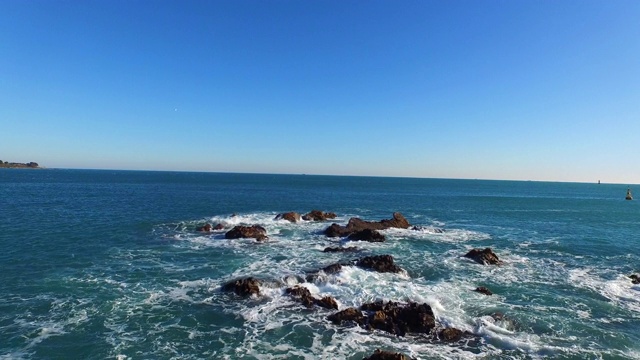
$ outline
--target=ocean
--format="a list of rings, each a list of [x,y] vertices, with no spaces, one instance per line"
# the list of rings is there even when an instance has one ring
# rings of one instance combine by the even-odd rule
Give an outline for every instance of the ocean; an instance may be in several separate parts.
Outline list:
[[[379,349],[406,354],[416,359],[640,359],[640,285],[634,285],[628,275],[640,272],[640,201],[625,201],[626,184],[602,184],[367,177],[87,170],[42,170],[0,169],[0,359],[362,359]],[[378,330],[334,324],[326,318],[337,310],[306,307],[285,293],[286,286],[304,285],[315,297],[333,296],[341,310],[377,300],[426,303],[432,308],[439,328],[453,327],[470,333],[457,342],[444,342],[422,335],[397,336]],[[374,221],[391,218],[394,212],[401,212],[416,229],[382,229],[387,241],[374,243],[326,237],[323,232],[333,221],[344,226],[351,217]],[[350,265],[318,282],[306,282],[307,273],[341,261],[382,253],[392,255],[403,273],[379,273]],[[260,296],[243,297],[220,290],[225,282],[249,276],[261,279]],[[266,229],[269,239],[261,243],[253,239],[225,239],[225,231],[239,224],[259,224]],[[292,211],[304,214],[314,209],[337,213],[337,218],[326,222],[274,220],[277,214]],[[484,266],[462,256],[472,249],[491,247],[504,264]],[[356,246],[361,250],[353,253],[324,253],[327,246]],[[226,230],[201,233],[195,228],[206,223],[224,225]],[[482,285],[495,293],[489,296],[472,291]],[[496,321],[495,312],[505,316]]]

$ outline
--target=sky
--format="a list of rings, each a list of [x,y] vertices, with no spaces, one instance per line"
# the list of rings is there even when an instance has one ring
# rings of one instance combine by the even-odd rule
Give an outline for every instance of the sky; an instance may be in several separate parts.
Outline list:
[[[640,184],[640,0],[483,0],[409,1],[235,0],[231,1],[93,0],[1,0],[0,5],[0,160],[18,162],[34,161],[48,168],[79,168],[350,175],[596,182]]]

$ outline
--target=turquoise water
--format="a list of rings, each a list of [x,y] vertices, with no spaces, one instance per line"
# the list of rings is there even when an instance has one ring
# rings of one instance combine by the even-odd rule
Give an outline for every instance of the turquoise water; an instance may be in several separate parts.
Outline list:
[[[116,171],[0,169],[0,359],[90,359],[359,359],[379,348],[401,352],[419,359],[459,358],[508,359],[550,358],[640,359],[640,286],[632,284],[627,275],[639,272],[640,208],[638,201],[624,201],[627,185],[354,177]],[[284,283],[291,285],[307,272],[338,261],[371,254],[391,254],[407,274],[378,274],[350,266],[324,283],[304,283],[314,294],[334,296],[342,309],[378,299],[430,303],[440,324],[470,331],[477,336],[457,344],[443,344],[416,336],[398,337],[357,328],[339,327],[325,320],[332,310],[305,308],[284,294]],[[336,212],[341,225],[354,216],[377,221],[399,211],[422,230],[385,229],[386,243],[344,243],[362,248],[358,254],[323,254],[323,248],[341,243],[321,234],[330,223],[303,222],[295,224],[273,219],[277,213],[289,211],[304,213],[314,209]],[[205,223],[262,224],[271,239],[262,245],[251,239],[225,240],[223,231],[207,235],[195,232],[195,227]],[[222,283],[243,276],[256,276],[268,281],[261,289],[264,296],[244,299],[219,291]],[[469,249],[491,247],[504,262],[503,266],[482,266],[462,257]],[[502,311],[511,321],[493,323],[488,314]],[[477,286],[488,286],[496,295],[486,296],[471,291]]]

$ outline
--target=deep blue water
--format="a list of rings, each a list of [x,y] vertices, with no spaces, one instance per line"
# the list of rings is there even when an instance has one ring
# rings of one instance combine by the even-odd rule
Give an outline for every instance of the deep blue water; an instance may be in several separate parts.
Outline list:
[[[627,185],[398,178],[120,171],[0,169],[0,359],[29,358],[60,359],[78,358],[159,359],[361,359],[377,348],[401,352],[419,359],[456,358],[506,359],[511,358],[640,358],[640,285],[633,285],[628,275],[639,272],[640,206],[637,201],[624,201]],[[397,337],[375,331],[333,325],[326,318],[331,310],[305,308],[283,293],[285,286],[309,271],[354,256],[322,253],[323,247],[339,245],[340,240],[327,238],[321,232],[331,223],[274,221],[275,214],[288,211],[304,213],[314,209],[336,212],[341,225],[354,216],[378,221],[398,211],[423,230],[385,230],[385,243],[340,243],[363,248],[356,256],[390,253],[407,274],[379,274],[350,266],[324,283],[302,283],[318,296],[332,295],[342,309],[378,299],[426,302],[433,308],[440,326],[460,328],[476,336],[460,343],[446,344],[415,336]],[[237,224],[262,224],[271,239],[262,245],[251,239],[225,240],[223,231],[205,235],[194,230],[204,222],[224,224],[228,229]],[[263,296],[244,299],[219,291],[222,283],[242,276],[256,276],[273,282],[261,288]],[[469,249],[491,247],[505,263],[501,266],[482,266],[462,257]],[[488,297],[471,291],[477,286],[487,286],[496,294]],[[487,315],[500,311],[511,320],[496,323]]]

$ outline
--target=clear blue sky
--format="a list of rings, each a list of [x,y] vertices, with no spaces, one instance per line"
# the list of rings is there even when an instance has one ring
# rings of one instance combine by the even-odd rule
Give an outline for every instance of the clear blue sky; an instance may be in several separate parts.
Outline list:
[[[640,0],[515,0],[377,1],[245,0],[223,1],[91,0],[84,1],[2,0],[0,4],[0,160],[21,162],[34,161],[48,167],[367,175],[432,177],[640,183]]]

